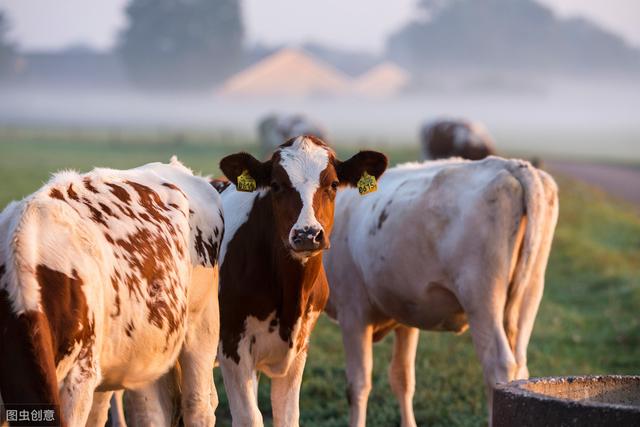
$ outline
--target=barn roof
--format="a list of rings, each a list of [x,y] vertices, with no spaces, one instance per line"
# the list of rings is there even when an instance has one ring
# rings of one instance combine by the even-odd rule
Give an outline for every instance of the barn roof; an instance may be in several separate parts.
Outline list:
[[[350,90],[350,78],[330,65],[323,62],[301,50],[293,48],[284,48],[231,77],[218,89],[218,94],[225,96],[238,97],[262,97],[279,96],[302,98],[316,95],[323,96],[333,96],[347,94]]]

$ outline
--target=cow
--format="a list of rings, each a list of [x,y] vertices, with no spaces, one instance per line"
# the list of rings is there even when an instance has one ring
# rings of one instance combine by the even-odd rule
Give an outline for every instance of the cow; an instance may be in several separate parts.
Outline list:
[[[281,145],[268,161],[260,162],[247,153],[232,154],[220,160],[220,168],[232,184],[222,193],[222,203],[227,216],[225,236],[220,251],[219,287],[220,321],[220,341],[218,357],[229,402],[234,426],[262,426],[263,422],[257,403],[258,378],[260,371],[271,378],[271,398],[274,426],[297,426],[299,422],[299,392],[311,333],[328,297],[328,287],[322,261],[322,253],[328,246],[333,223],[334,201],[338,187],[357,185],[363,179],[379,178],[386,168],[388,160],[382,153],[363,150],[346,161],[338,160],[333,150],[315,136],[298,136]]]
[[[53,408],[56,421],[63,426],[104,425],[112,390],[144,387],[167,372],[178,360],[182,369],[182,408],[187,425],[209,426],[214,424],[217,397],[211,375],[218,339],[217,320],[218,316],[214,277],[196,281],[191,279],[217,267],[217,257],[223,234],[223,212],[219,195],[206,179],[196,176],[175,158],[169,164],[153,163],[130,170],[95,169],[85,174],[68,171],[56,173],[47,184],[21,201],[10,204],[0,215],[0,388],[5,405],[40,404]]]
[[[441,159],[453,157],[459,157],[471,160],[480,160],[495,154],[495,143],[485,126],[479,122],[474,122],[461,119],[443,119],[426,123],[420,130],[420,138],[423,159]]]
[[[528,377],[526,352],[543,289],[545,271],[558,213],[557,186],[550,176],[522,160],[507,160],[493,156],[481,161],[454,159],[401,165],[387,171],[379,183],[379,191],[361,199],[352,189],[341,190],[337,197],[331,249],[324,256],[330,291],[326,312],[340,324],[345,351],[351,426],[364,426],[368,396],[371,388],[372,345],[393,330],[395,334],[395,345],[389,369],[389,383],[400,405],[402,426],[415,426],[412,403],[415,385],[414,365],[419,330],[463,332],[469,325],[474,347],[483,369],[489,407],[492,401],[492,389],[495,384]]]
[[[323,127],[312,121],[303,115],[299,114],[281,115],[271,114],[262,119],[258,125],[258,130],[261,154],[262,158],[267,158],[282,142],[301,135],[312,135],[326,142],[326,133]]]

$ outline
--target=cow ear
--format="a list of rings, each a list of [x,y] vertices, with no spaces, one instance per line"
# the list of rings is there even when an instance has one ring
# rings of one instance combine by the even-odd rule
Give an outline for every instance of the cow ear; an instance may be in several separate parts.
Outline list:
[[[220,168],[226,177],[241,191],[252,191],[256,189],[270,185],[271,167],[273,161],[260,162],[251,155],[245,152],[225,156],[220,162]]]
[[[340,184],[343,185],[357,186],[359,181],[366,173],[378,179],[386,169],[388,164],[388,159],[384,154],[374,151],[361,151],[345,161],[336,160],[336,170]]]

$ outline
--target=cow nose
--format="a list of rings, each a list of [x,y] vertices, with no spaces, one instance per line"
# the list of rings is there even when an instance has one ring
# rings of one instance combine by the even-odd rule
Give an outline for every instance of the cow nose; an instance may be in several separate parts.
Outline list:
[[[294,230],[292,238],[293,249],[297,251],[312,251],[320,249],[323,247],[325,239],[324,232],[321,228],[311,227],[302,227],[304,228]]]

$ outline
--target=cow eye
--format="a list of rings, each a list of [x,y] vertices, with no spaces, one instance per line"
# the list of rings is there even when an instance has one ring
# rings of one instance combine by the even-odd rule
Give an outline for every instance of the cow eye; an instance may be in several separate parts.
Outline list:
[[[337,189],[339,184],[338,181],[334,181],[331,183],[331,187],[335,190]]]
[[[279,184],[275,181],[270,184],[272,192],[279,192],[281,188]]]

